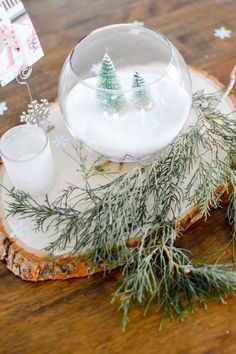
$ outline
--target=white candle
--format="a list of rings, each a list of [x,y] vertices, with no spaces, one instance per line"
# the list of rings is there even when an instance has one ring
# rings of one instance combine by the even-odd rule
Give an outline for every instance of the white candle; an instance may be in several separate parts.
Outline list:
[[[0,143],[0,152],[7,171],[11,180],[11,181],[15,188],[29,193],[34,196],[46,193],[53,184],[55,180],[55,176],[54,165],[51,152],[50,144],[47,136],[43,129],[32,125],[20,125],[22,126],[17,126],[7,131],[2,137]]]
[[[150,111],[139,110],[132,104],[131,93],[127,93],[127,98],[128,102],[122,111],[117,114],[111,115],[106,115],[98,109],[96,95],[96,89],[92,89],[79,82],[69,93],[66,99],[65,107],[66,113],[66,123],[69,130],[76,139],[83,142],[86,147],[108,158],[120,161],[127,155],[131,156],[136,159],[144,159],[149,157],[159,150],[168,145],[180,132],[186,123],[189,113],[191,105],[191,99],[187,91],[182,87],[172,80],[167,75],[155,83],[154,89],[150,86],[152,97],[153,107]],[[132,78],[133,72],[117,72],[123,88],[129,89]],[[96,88],[97,78],[90,78],[85,81],[89,86]],[[147,73],[143,75],[146,82],[153,82],[157,77]]]

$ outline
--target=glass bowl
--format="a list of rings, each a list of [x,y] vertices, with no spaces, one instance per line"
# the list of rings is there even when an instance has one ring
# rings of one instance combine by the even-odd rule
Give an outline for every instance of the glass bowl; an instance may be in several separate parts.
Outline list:
[[[192,101],[192,91],[189,71],[183,58],[179,52],[169,41],[166,37],[154,29],[134,24],[117,24],[100,28],[88,34],[76,44],[67,58],[62,69],[59,82],[59,103],[65,124],[72,136],[86,148],[112,161],[122,161],[145,160],[164,148],[176,138],[184,127],[190,112]]]

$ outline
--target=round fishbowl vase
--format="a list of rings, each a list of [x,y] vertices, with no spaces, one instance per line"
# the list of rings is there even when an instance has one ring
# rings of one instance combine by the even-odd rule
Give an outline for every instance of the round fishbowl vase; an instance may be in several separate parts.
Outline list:
[[[72,136],[87,149],[96,153],[107,159],[114,161],[125,161],[144,160],[149,158],[167,146],[179,135],[187,120],[191,109],[192,97],[191,81],[189,71],[183,58],[176,48],[160,33],[153,29],[133,24],[120,24],[103,27],[93,31],[76,44],[66,60],[62,69],[59,84],[59,103],[65,124]]]

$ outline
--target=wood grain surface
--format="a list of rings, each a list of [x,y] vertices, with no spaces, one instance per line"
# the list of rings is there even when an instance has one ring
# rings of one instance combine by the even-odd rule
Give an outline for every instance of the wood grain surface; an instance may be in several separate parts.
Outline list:
[[[105,279],[100,273],[87,279],[38,283],[25,282],[17,278],[8,271],[3,263],[0,263],[0,353],[7,354],[43,353],[116,354],[142,354],[230,354],[236,352],[236,298],[228,297],[226,306],[209,301],[208,311],[200,308],[183,322],[178,323],[167,320],[162,331],[158,331],[158,322],[160,318],[153,305],[145,319],[137,307],[133,304],[130,316],[131,321],[124,335],[121,331],[121,322],[122,314],[117,312],[116,306],[110,304],[111,296],[120,281],[120,270],[116,270]],[[93,29],[108,24],[138,20],[163,32],[180,50],[189,64],[199,67],[218,77],[223,83],[227,83],[229,73],[236,61],[236,0],[220,0],[72,0],[25,0],[24,3],[36,27],[46,56],[35,65],[30,83],[35,98],[47,97],[51,101],[56,98],[58,77],[65,58],[77,40]],[[216,259],[224,251],[224,259],[231,260],[231,252],[227,245],[231,231],[225,220],[225,208],[213,212],[208,221],[197,222],[185,235],[181,245],[191,250],[194,256],[209,261]],[[9,109],[0,119],[0,134],[10,127],[18,123],[19,113],[24,110],[27,102],[27,93],[14,82],[4,88],[0,88],[0,101],[6,101]],[[232,30],[232,37],[224,40],[214,37],[214,29],[222,26]]]

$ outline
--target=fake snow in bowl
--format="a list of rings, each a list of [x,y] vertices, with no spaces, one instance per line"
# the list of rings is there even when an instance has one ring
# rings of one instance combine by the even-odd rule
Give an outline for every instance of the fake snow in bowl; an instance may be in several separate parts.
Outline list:
[[[178,136],[188,120],[192,99],[191,81],[188,69],[183,58],[176,48],[160,33],[152,29],[133,24],[120,24],[103,27],[92,32],[78,42],[69,55],[62,69],[59,84],[59,102],[64,121],[70,133],[78,142],[82,142],[86,148],[113,161],[145,160],[168,145]]]

